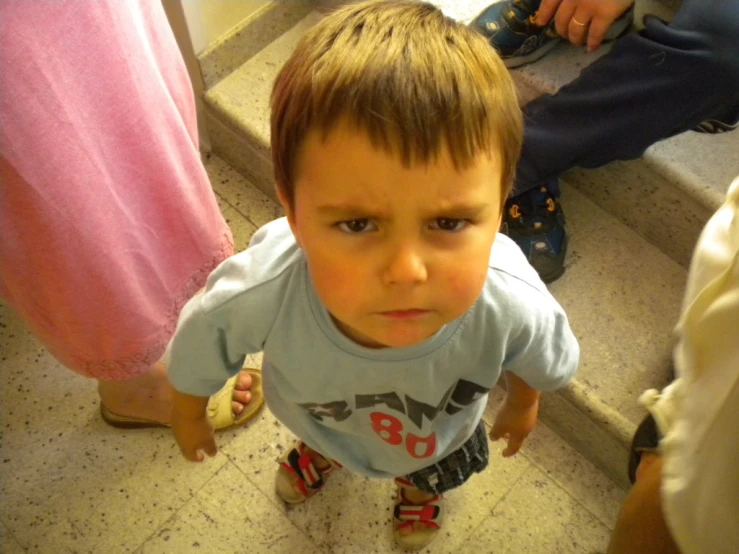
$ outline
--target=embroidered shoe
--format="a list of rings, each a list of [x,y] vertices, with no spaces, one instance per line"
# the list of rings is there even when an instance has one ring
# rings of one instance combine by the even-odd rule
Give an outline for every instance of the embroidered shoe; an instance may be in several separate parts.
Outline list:
[[[504,0],[489,6],[472,21],[471,25],[483,34],[498,52],[507,67],[512,68],[536,61],[545,55],[557,45],[561,37],[557,34],[554,24],[554,17],[546,26],[541,26],[536,23],[536,15],[542,0]],[[632,26],[634,15],[633,6],[613,23],[604,37],[605,41],[613,40],[626,32]]]
[[[557,198],[544,186],[510,198],[506,203],[501,232],[509,236],[522,250],[531,264],[545,283],[549,283],[559,278],[564,272],[564,264],[567,248],[567,238],[565,230],[565,218]]]

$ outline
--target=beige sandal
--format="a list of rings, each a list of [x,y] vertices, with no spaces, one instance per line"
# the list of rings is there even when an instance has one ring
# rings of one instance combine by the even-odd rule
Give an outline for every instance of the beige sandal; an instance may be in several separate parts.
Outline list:
[[[262,387],[261,373],[258,369],[250,368],[243,368],[252,376],[252,384],[249,390],[252,394],[251,399],[240,414],[234,414],[231,403],[234,388],[239,375],[230,378],[222,388],[209,399],[206,413],[215,430],[223,430],[242,425],[256,416],[264,404],[264,397]],[[100,410],[102,419],[108,424],[114,427],[128,429],[161,428],[169,428],[170,425],[146,419],[120,415],[110,411],[101,401]]]
[[[420,550],[427,546],[435,537],[440,529],[442,514],[441,504],[443,499],[441,494],[421,503],[411,502],[403,492],[407,489],[417,489],[412,483],[403,478],[396,478],[395,482],[398,488],[393,518],[393,527],[394,538],[399,547],[412,551]],[[402,528],[411,528],[413,532],[406,534],[401,532]],[[424,525],[419,529],[415,528],[416,521]]]

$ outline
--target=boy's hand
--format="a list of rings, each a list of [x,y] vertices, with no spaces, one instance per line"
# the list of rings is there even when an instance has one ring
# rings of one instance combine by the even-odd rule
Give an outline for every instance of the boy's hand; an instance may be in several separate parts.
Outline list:
[[[503,375],[506,382],[507,393],[505,401],[497,416],[489,437],[494,441],[504,438],[509,442],[503,453],[503,457],[510,457],[517,453],[524,441],[533,430],[537,420],[540,392],[534,389],[521,379],[512,373],[505,371]]]
[[[217,448],[214,437],[214,432],[213,427],[205,415],[196,419],[190,419],[179,416],[174,412],[172,418],[172,430],[177,443],[184,457],[191,461],[198,462],[202,462],[204,458],[203,452],[211,457],[217,455]]]
[[[496,416],[495,422],[489,434],[491,440],[496,441],[502,438],[507,440],[507,446],[501,454],[505,457],[510,457],[517,453],[521,447],[524,441],[533,430],[537,420],[539,402],[537,398],[532,404],[526,405],[517,405],[507,399]]]
[[[184,457],[190,461],[201,462],[204,458],[203,452],[209,456],[216,456],[217,448],[214,438],[214,429],[207,417],[206,410],[209,398],[190,395],[173,389],[173,404],[171,422],[173,434]]]

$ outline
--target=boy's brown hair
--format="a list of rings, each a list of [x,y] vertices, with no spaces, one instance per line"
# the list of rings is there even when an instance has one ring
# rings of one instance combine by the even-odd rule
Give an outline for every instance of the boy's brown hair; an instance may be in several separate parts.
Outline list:
[[[479,155],[498,151],[502,165],[501,206],[510,191],[522,144],[522,117],[512,79],[497,54],[481,35],[444,15],[429,3],[402,1],[367,1],[342,8],[321,21],[303,38],[275,81],[271,101],[271,148],[277,186],[293,208],[296,159],[309,131],[318,130],[326,135],[342,120],[367,133],[373,144],[389,153],[397,153],[405,165],[431,162],[446,145],[456,167],[465,168]]]

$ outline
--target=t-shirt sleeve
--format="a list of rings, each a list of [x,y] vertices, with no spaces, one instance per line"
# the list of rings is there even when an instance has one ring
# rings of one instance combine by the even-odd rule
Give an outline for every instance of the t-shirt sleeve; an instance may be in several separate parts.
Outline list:
[[[515,314],[513,327],[509,336],[506,353],[503,364],[503,370],[511,372],[526,382],[529,386],[544,392],[552,392],[568,384],[574,376],[579,364],[579,344],[571,329],[566,315],[561,307],[546,289],[542,290],[523,282],[518,284],[517,291],[510,298],[509,314]]]
[[[169,379],[175,389],[181,392],[198,396],[209,396],[217,392],[230,377],[238,373],[243,364],[246,354],[259,351],[258,342],[237,331],[229,321],[232,310],[224,309],[209,313],[207,293],[200,293],[190,300],[181,313],[177,329],[170,346],[168,365],[168,373]]]
[[[290,229],[281,229],[279,220],[261,229],[248,249],[224,261],[210,276],[204,292],[198,294],[187,303],[181,312],[176,331],[168,349],[168,377],[174,388],[181,392],[198,396],[209,396],[218,391],[229,378],[237,374],[242,367],[246,355],[262,351],[281,306],[294,267],[295,247],[283,248]],[[271,233],[272,237],[264,238]]]

